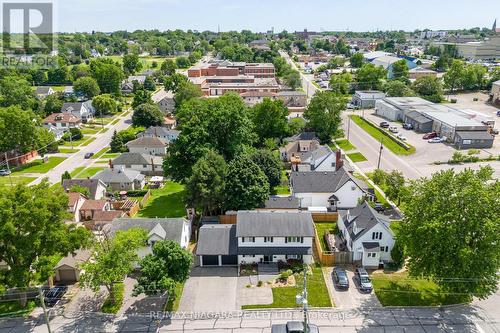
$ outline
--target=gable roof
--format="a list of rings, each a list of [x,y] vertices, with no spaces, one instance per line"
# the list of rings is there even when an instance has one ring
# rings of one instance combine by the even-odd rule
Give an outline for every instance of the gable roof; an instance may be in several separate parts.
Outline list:
[[[326,146],[319,146],[317,148],[301,154],[301,164],[311,164],[312,170],[316,169],[316,168],[322,164],[327,157],[335,153],[333,151],[330,147]]]
[[[314,236],[313,222],[311,213],[307,212],[276,212],[254,211],[237,211],[237,224],[236,237],[259,236],[257,237],[265,236],[284,237],[289,236],[310,237]]]
[[[96,196],[99,185],[105,188],[106,188],[106,184],[101,181],[102,180],[96,179],[66,179],[62,181],[62,186],[66,191],[68,190],[75,185],[78,185],[86,188],[90,191],[89,192],[91,198],[95,198]]]
[[[352,180],[362,191],[368,191],[368,187],[364,181],[358,179],[346,170],[345,165],[336,171],[320,172],[291,172],[291,184],[294,193],[331,193],[335,192],[343,186],[347,181]]]
[[[168,127],[158,126],[152,126],[150,127],[149,127],[143,132],[138,135],[141,137],[156,137],[171,136],[175,136],[177,137],[180,133],[180,131],[171,129],[166,128]],[[172,120],[175,122],[175,119]]]
[[[302,132],[294,136],[287,138],[286,140],[289,142],[297,141],[302,140],[318,140],[318,139],[315,132]]]
[[[393,233],[389,226],[391,222],[390,222],[389,218],[377,212],[365,201],[354,208],[347,211],[340,211],[339,213],[341,216],[345,226],[349,233],[351,240],[354,241],[362,236],[375,226],[379,224],[383,226],[392,236]],[[354,222],[358,230],[361,230],[358,233],[354,234],[353,228]]]
[[[68,193],[67,194],[69,199],[68,203],[68,207],[74,207],[80,199],[80,198],[85,199],[87,198],[79,192],[70,192]]]
[[[92,253],[88,250],[77,250],[74,254],[70,253],[65,257],[60,260],[54,267],[54,269],[57,269],[63,266],[67,266],[73,268],[78,268],[79,265],[85,262],[90,258],[91,254]]]
[[[205,224],[199,230],[198,241],[196,249],[196,255],[233,255],[237,254],[237,245],[236,230],[237,226],[234,224]]]
[[[135,180],[142,180],[146,177],[138,171],[132,169],[122,168],[115,168],[111,169],[105,169],[92,176],[91,179],[98,179],[106,183],[121,183],[132,182]]]
[[[171,240],[181,243],[184,226],[188,221],[183,218],[117,218],[112,221],[108,228],[111,236],[113,236],[119,231],[125,231],[134,228],[141,228],[147,231],[151,235],[156,234],[165,240]]]
[[[151,164],[151,160],[156,165],[160,165],[164,162],[162,157],[145,154],[126,152],[120,155],[113,160],[113,165],[117,166],[118,165],[142,165]]]
[[[77,102],[69,103],[67,102],[66,104],[65,102],[61,108],[61,112],[65,113],[66,112],[80,111],[82,109],[83,103],[81,102]]]
[[[103,210],[106,205],[108,204],[107,200],[101,199],[99,200],[87,200],[85,201],[80,209],[81,210]]]
[[[124,213],[123,211],[119,210],[111,210],[107,211],[97,210],[93,215],[92,219],[93,221],[104,222],[110,222],[117,218],[121,217]]]
[[[163,147],[167,146],[167,145],[164,140],[161,139],[156,137],[140,137],[136,139],[129,142],[125,144],[127,147]]]
[[[265,208],[268,209],[298,209],[299,207],[299,199],[296,197],[291,196],[285,197],[271,196],[270,198],[265,201]]]
[[[52,88],[49,86],[37,86],[36,89],[35,93],[41,95],[46,95],[50,92]]]
[[[43,120],[43,123],[80,123],[82,119],[76,116],[75,116],[71,113],[53,113],[49,115]]]

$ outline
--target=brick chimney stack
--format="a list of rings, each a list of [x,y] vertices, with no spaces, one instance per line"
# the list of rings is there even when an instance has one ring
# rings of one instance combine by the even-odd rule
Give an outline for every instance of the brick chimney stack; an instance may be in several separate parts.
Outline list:
[[[342,151],[339,149],[337,150],[336,151],[336,171],[343,167]]]

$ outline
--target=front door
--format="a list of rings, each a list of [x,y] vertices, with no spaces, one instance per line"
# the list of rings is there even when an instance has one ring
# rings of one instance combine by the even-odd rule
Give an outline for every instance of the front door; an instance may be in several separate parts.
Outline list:
[[[264,257],[263,262],[266,263],[272,262],[273,258],[272,259],[272,255],[264,255]]]

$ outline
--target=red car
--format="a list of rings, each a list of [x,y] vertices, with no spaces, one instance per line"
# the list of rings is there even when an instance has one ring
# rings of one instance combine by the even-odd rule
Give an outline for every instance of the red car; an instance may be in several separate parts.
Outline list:
[[[431,132],[426,134],[423,136],[423,139],[427,140],[430,139],[437,137],[437,133],[435,132]]]

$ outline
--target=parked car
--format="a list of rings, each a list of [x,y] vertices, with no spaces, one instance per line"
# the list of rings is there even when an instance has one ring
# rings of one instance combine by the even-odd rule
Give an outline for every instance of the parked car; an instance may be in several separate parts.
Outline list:
[[[431,132],[426,134],[423,136],[423,139],[427,140],[430,139],[437,137],[437,133],[435,132]]]
[[[395,126],[390,126],[389,129],[390,132],[394,133],[398,133],[398,128]]]
[[[271,329],[271,333],[303,333],[304,331],[304,326],[303,322],[297,321],[290,321],[292,322],[288,322],[285,324],[276,324],[272,325]],[[310,324],[308,324],[308,333],[319,333],[319,329],[316,325]]]
[[[371,281],[367,272],[364,268],[357,268],[355,271],[355,280],[357,281],[358,285],[358,289],[363,292],[366,292],[371,293],[373,289],[373,287]]]
[[[412,124],[408,123],[403,123],[402,127],[405,129],[410,130],[412,130],[414,128]]]
[[[388,122],[384,121],[382,122],[378,125],[382,128],[389,128],[390,126],[390,124]]]
[[[444,138],[438,137],[434,137],[436,138],[429,139],[428,142],[431,143],[440,143],[445,141]]]
[[[2,169],[1,171],[0,169],[0,176],[6,176],[12,173],[11,172],[11,171],[6,169]]]
[[[499,109],[496,113],[497,116],[500,117],[500,111]]]
[[[340,267],[335,267],[332,273],[335,286],[340,289],[348,290],[349,288],[349,282],[346,270]]]
[[[46,305],[50,307],[51,307],[57,304],[61,299],[67,291],[67,286],[56,286],[54,287],[49,289],[44,292],[44,300]]]
[[[355,105],[354,104],[349,102],[348,104],[347,102],[346,108],[349,109],[355,109]]]
[[[499,134],[499,130],[497,129],[492,129],[491,132],[491,134],[496,135],[498,135]]]
[[[407,139],[402,133],[398,133],[396,137],[401,140],[404,141],[408,140]]]
[[[95,154],[91,152],[92,153],[86,153],[84,157],[85,159],[89,159]]]
[[[374,207],[373,207],[375,211],[379,212],[383,212],[385,209],[384,205],[381,203],[375,203]]]

